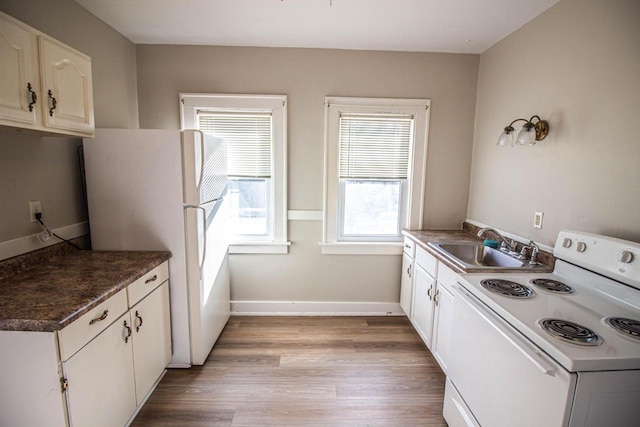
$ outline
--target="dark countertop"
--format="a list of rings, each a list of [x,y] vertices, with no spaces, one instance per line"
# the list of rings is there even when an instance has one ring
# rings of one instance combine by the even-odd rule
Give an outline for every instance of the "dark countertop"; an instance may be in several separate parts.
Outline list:
[[[457,273],[470,272],[461,269],[432,248],[428,244],[429,242],[440,243],[480,243],[484,240],[479,238],[472,233],[466,230],[403,230],[402,233],[414,241],[420,246]]]
[[[428,252],[433,255],[450,268],[459,273],[484,273],[513,272],[513,270],[482,268],[475,269],[473,268],[462,269],[427,244],[430,242],[437,243],[482,243],[485,239],[477,237],[477,232],[479,228],[465,222],[463,230],[403,230],[402,233],[411,239]],[[538,260],[549,267],[545,270],[535,270],[538,272],[552,272],[555,260],[552,254],[543,251],[539,251]]]
[[[46,261],[28,269],[0,279],[0,330],[27,331],[41,331],[48,332],[60,330],[146,273],[171,257],[170,252],[86,251],[75,251]]]
[[[427,246],[427,242],[441,243],[445,242],[450,243],[481,243],[485,240],[479,238],[475,235],[465,230],[403,230],[403,234],[411,238],[424,248],[433,253],[433,250]]]

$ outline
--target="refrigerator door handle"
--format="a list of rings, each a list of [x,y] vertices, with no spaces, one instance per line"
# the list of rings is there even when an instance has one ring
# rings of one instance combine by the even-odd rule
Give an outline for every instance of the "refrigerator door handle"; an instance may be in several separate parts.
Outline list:
[[[186,209],[186,208],[190,208],[202,210],[202,219],[203,241],[203,248],[200,262],[199,263],[200,274],[202,278],[202,270],[206,256],[207,242],[206,234],[207,230],[206,221],[206,210],[203,206],[186,204],[182,206]]]
[[[224,200],[224,197],[219,197],[217,198],[201,202],[200,205],[201,206],[208,204],[215,203],[219,202],[220,201]]]
[[[197,185],[198,197],[198,202],[200,202],[200,190],[203,178],[205,161],[204,156],[205,158],[205,152],[204,145],[205,143],[204,138],[204,133],[200,130],[194,130],[194,132],[196,132],[200,134],[200,154],[201,152],[200,161],[200,174]]]

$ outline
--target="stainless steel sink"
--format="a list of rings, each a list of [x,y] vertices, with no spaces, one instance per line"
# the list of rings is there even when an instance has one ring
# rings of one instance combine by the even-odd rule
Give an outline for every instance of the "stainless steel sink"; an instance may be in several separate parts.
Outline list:
[[[537,264],[533,265],[495,249],[480,244],[430,243],[428,244],[442,255],[456,264],[463,269],[507,269],[511,270],[532,269],[548,269],[547,265]]]

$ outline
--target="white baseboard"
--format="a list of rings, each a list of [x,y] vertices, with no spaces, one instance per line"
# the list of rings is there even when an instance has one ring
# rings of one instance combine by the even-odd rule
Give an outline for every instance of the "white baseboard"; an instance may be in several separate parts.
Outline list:
[[[43,244],[40,243],[37,237],[41,232],[38,233],[3,242],[0,242],[0,260],[2,260],[56,244],[63,242],[53,236]],[[85,235],[89,234],[88,222],[77,223],[51,230],[55,233],[68,240]]]
[[[404,313],[399,303],[367,302],[327,302],[305,301],[231,301],[231,311],[232,315],[288,316],[403,316]]]
[[[167,367],[167,368],[178,369],[187,369],[192,367],[193,366],[189,363],[169,363]]]

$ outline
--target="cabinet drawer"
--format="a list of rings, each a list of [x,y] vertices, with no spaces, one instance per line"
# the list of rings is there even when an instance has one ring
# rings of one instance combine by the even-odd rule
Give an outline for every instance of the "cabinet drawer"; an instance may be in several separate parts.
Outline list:
[[[127,298],[126,289],[123,289],[116,294],[97,306],[63,329],[59,332],[61,357],[63,361],[68,359],[107,327],[120,316],[127,311]]]
[[[132,307],[169,278],[168,262],[165,261],[161,264],[132,283],[127,287],[128,297],[128,306]]]
[[[456,281],[458,274],[453,270],[447,266],[441,263],[438,269],[438,282],[442,284],[449,289],[453,289],[452,288]]]
[[[429,253],[424,249],[420,247],[417,247],[416,250],[415,262],[433,277],[437,277],[437,258]]]
[[[448,425],[452,427],[479,427],[480,425],[476,420],[460,395],[452,384],[448,377],[445,386],[445,393],[443,409],[443,415]]]
[[[415,254],[415,242],[409,238],[405,237],[404,240],[403,249],[404,253],[405,253],[412,258],[414,258]]]

